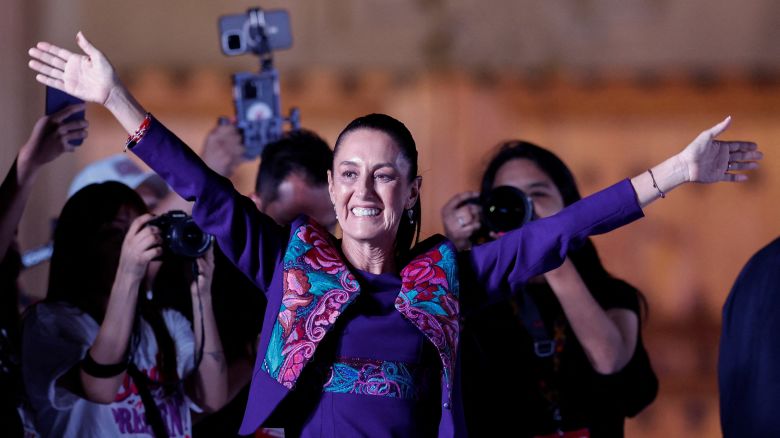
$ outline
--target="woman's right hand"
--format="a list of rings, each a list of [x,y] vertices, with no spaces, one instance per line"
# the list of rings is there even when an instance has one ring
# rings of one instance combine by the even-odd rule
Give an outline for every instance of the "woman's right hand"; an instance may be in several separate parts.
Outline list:
[[[466,203],[467,200],[479,197],[479,193],[475,192],[463,192],[452,197],[441,209],[442,220],[447,238],[453,242],[456,247],[459,251],[470,249],[471,245],[470,236],[481,228],[481,207],[473,203]]]
[[[18,156],[17,171],[22,181],[36,172],[45,164],[52,161],[65,152],[71,152],[77,147],[70,144],[70,140],[83,140],[87,135],[88,122],[84,120],[76,120],[67,122],[63,121],[76,112],[84,110],[84,104],[77,104],[68,106],[53,114],[39,118],[32,130],[29,140],[21,147]]]
[[[81,99],[106,105],[110,96],[121,84],[110,61],[85,38],[83,34],[79,32],[76,39],[79,46],[85,54],[73,53],[65,49],[46,42],[40,42],[33,48],[29,49],[28,54],[33,58],[29,61],[28,66],[39,73],[36,77],[37,82],[56,88]]]
[[[129,275],[136,279],[141,279],[145,276],[148,265],[151,260],[162,255],[162,239],[159,228],[152,226],[147,226],[146,223],[153,219],[155,215],[149,214],[145,214],[136,218],[131,224],[122,244],[119,266],[119,272]]]

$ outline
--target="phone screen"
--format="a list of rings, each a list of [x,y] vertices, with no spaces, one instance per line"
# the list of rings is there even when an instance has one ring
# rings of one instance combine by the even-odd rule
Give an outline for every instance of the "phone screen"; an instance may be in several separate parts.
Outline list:
[[[50,115],[68,106],[75,104],[83,103],[84,101],[60,90],[47,86],[46,89],[46,94],[45,111],[46,115]],[[68,122],[75,120],[81,120],[85,119],[85,111],[81,111],[70,116],[63,121]],[[74,146],[78,146],[83,143],[83,139],[78,139],[76,140],[70,140],[69,143]]]

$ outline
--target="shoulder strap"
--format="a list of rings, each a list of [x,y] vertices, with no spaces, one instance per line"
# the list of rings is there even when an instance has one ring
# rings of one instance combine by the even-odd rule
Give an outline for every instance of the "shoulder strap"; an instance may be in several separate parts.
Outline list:
[[[527,329],[533,340],[534,350],[535,355],[540,358],[545,358],[551,356],[555,351],[555,343],[545,326],[538,307],[530,293],[524,287],[522,291],[522,303],[518,310],[518,314],[525,328]]]
[[[128,367],[128,371],[135,384],[144,406],[146,420],[147,424],[151,426],[155,438],[166,438],[169,436],[160,411],[153,397],[149,388],[149,378],[142,372],[131,362]]]

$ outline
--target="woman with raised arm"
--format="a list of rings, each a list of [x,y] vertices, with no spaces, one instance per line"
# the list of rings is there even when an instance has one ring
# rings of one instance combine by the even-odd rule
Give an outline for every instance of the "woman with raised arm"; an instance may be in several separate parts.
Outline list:
[[[745,177],[729,170],[753,169],[761,155],[753,143],[714,140],[728,125],[729,119],[702,133],[680,153],[636,177],[621,182],[569,206],[554,216],[533,222],[497,240],[458,255],[450,242],[438,235],[413,246],[419,234],[421,177],[417,174],[417,149],[411,134],[402,123],[386,115],[374,114],[355,119],[337,137],[328,189],[344,236],[338,241],[317,224],[303,216],[284,229],[256,210],[251,200],[240,195],[227,180],[210,171],[188,147],[143,109],[118,79],[108,59],[79,33],[76,40],[85,54],[79,54],[42,42],[28,52],[38,81],[107,107],[130,135],[127,145],[186,199],[194,201],[193,215],[200,226],[215,235],[227,255],[266,293],[268,301],[248,403],[241,432],[250,434],[260,425],[285,427],[289,436],[464,436],[460,407],[457,373],[459,295],[477,292],[459,289],[459,277],[467,275],[484,286],[474,304],[500,299],[509,284],[528,280],[562,264],[570,247],[579,245],[587,236],[607,232],[643,216],[641,208],[685,182],[744,181]]]

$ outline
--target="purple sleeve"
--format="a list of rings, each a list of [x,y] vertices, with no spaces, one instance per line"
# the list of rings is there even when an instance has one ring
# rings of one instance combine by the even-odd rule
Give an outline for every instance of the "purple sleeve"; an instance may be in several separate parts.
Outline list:
[[[469,261],[478,285],[482,286],[489,297],[507,293],[514,289],[509,285],[526,283],[530,278],[544,273],[561,265],[570,249],[578,247],[589,236],[608,232],[642,217],[643,214],[630,181],[626,179],[610,187],[583,199],[565,208],[555,215],[530,222],[519,229],[508,233],[495,241],[474,247],[469,255]]]
[[[237,192],[230,181],[212,170],[185,144],[154,118],[146,134],[131,150],[165,180],[175,192],[188,201],[194,201],[192,214],[195,221],[203,230],[215,236],[222,250],[229,259],[262,290],[266,291],[281,256],[288,233],[267,216],[259,212],[251,200]]]

